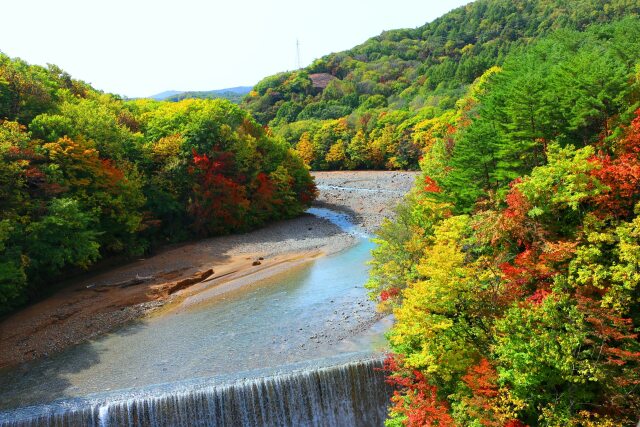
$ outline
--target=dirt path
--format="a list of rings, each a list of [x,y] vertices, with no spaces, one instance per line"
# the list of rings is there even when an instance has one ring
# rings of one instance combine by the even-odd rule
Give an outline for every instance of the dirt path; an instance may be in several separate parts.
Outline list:
[[[160,313],[166,311],[157,309],[200,292],[214,294],[211,289],[228,282],[250,281],[251,277],[264,277],[326,254],[337,252],[351,245],[355,239],[329,222],[306,213],[299,218],[280,222],[246,234],[212,238],[168,248],[151,257],[80,279],[51,297],[18,312],[0,322],[0,368],[14,365],[53,354],[82,341],[114,329],[127,322],[153,312]],[[391,215],[393,206],[411,187],[416,174],[399,172],[314,172],[320,192],[317,205],[347,212],[368,231],[374,230],[384,218]]]

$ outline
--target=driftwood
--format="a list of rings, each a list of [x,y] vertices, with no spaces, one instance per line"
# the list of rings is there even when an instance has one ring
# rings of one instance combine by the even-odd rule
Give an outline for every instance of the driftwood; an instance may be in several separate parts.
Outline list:
[[[203,272],[195,275],[185,279],[178,281],[171,285],[168,289],[168,293],[172,294],[178,291],[186,288],[192,285],[203,281],[210,277],[215,272],[211,269],[210,269]]]
[[[133,279],[128,280],[114,284],[113,286],[117,286],[121,288],[124,288],[141,284],[149,281],[154,279],[154,276],[141,276],[135,275],[137,276]]]
[[[154,279],[154,276],[142,276],[136,275],[136,277],[131,279],[111,284],[100,284],[102,285],[92,284],[85,287],[88,289],[93,289],[97,291],[103,291],[99,288],[117,287],[124,288],[141,284],[149,281]]]
[[[205,280],[208,282],[222,278],[236,273],[238,272],[238,270],[234,270],[214,277],[210,277]],[[204,279],[203,281],[205,281]]]
[[[214,273],[213,269],[209,269],[182,280],[176,282],[171,284],[167,287],[168,294],[172,294],[178,291],[186,288],[192,285],[203,281],[211,277]],[[136,275],[136,277],[131,279],[111,284],[101,285],[92,284],[85,287],[88,289],[92,289],[97,292],[103,292],[112,287],[125,288],[142,284],[154,279],[154,276],[142,276]]]

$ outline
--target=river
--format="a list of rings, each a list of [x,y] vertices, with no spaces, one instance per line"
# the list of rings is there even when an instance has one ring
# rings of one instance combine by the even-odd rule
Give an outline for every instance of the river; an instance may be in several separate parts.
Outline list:
[[[327,209],[311,208],[310,213],[327,219],[358,238],[354,246],[337,254],[317,259],[293,269],[163,316],[152,317],[134,322],[119,330],[70,349],[54,357],[0,373],[0,425],[54,425],[69,416],[68,423],[80,422],[98,425],[193,425],[376,425],[384,417],[386,394],[382,376],[374,368],[379,366],[389,319],[372,320],[374,305],[366,299],[367,262],[374,243],[347,216]],[[177,411],[186,417],[182,421],[170,417]],[[353,396],[362,396],[371,393],[371,399]]]

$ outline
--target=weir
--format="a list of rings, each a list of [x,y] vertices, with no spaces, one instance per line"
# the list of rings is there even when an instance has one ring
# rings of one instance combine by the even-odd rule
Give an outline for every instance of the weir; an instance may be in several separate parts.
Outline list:
[[[74,399],[47,405],[25,408],[0,414],[0,427],[81,426],[109,427],[114,426],[349,426],[373,427],[383,425],[391,389],[385,384],[381,358],[346,363],[329,367],[304,369],[284,374],[235,381],[225,384],[211,384],[207,382],[158,386],[152,389],[88,399]]]

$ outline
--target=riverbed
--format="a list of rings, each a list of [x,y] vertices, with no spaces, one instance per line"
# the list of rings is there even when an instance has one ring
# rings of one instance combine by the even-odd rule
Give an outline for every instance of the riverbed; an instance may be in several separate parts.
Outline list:
[[[371,231],[384,215],[391,215],[392,208],[409,186],[413,178],[390,172],[387,181],[379,179],[367,187],[365,175],[351,175],[341,178],[335,173],[316,176],[321,194],[320,203],[307,214],[315,225],[330,231],[325,238],[336,243],[330,249],[314,241],[316,252],[246,274],[239,274],[218,283],[199,283],[161,309],[131,321],[118,329],[62,351],[57,354],[4,370],[0,375],[0,410],[124,389],[141,390],[158,383],[177,383],[202,378],[228,378],[235,373],[252,372],[335,358],[356,359],[385,350],[383,333],[391,322],[377,314],[373,303],[368,300],[364,287],[367,277],[367,264],[373,244],[369,239]],[[375,219],[365,224],[362,218],[368,218],[365,207],[376,214]],[[278,244],[286,246],[281,253],[291,248],[284,239]]]

